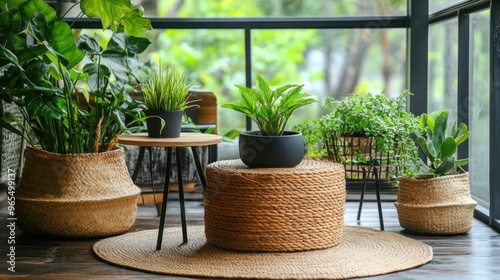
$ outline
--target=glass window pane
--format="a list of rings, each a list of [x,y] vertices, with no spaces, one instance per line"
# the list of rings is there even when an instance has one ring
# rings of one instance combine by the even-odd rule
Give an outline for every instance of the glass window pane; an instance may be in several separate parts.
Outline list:
[[[455,122],[457,113],[457,80],[458,58],[458,36],[457,19],[433,25],[429,27],[429,51],[428,56],[429,62],[428,83],[428,112],[446,109],[450,110],[450,122]]]
[[[429,10],[430,14],[434,13],[447,8],[454,5],[458,4],[462,2],[466,2],[468,0],[430,0],[429,3]]]
[[[398,96],[405,88],[405,59],[406,49],[405,45],[406,29],[386,29],[382,30],[364,29],[350,29],[348,30],[288,30],[284,32],[280,30],[252,30],[253,77],[258,74],[270,80],[272,86],[281,85],[287,83],[298,83],[305,84],[305,90],[313,95],[320,102],[299,109],[293,114],[288,126],[289,128],[308,119],[315,119],[325,112],[319,109],[325,98],[331,96],[338,99],[354,92],[361,93],[382,93],[385,89],[388,96]]]
[[[205,18],[220,17],[297,17],[350,16],[403,15],[407,15],[406,8],[406,0],[380,0],[376,1],[356,0],[274,0],[228,0],[222,1],[188,0],[183,1],[171,0],[136,0],[135,3],[143,6],[147,16],[171,17],[201,17]]]
[[[490,102],[489,96],[490,90],[489,68],[490,62],[490,23],[490,11],[487,10],[470,16],[471,31],[470,34],[470,53],[471,57],[470,74],[470,82],[471,88],[469,104],[469,112],[471,136],[469,140],[469,167],[471,191],[474,198],[478,201],[479,205],[489,209],[490,196],[489,187],[490,189],[489,174],[490,167],[489,164],[490,145],[489,140],[490,134],[489,130],[490,116],[489,106]]]

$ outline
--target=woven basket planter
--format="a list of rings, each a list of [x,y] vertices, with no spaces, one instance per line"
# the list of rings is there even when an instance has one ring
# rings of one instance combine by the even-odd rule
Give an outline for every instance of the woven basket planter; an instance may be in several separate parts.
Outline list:
[[[395,204],[397,210],[400,225],[404,228],[415,232],[435,234],[459,234],[468,232],[472,227],[473,212],[477,202],[472,199],[470,194],[468,173],[462,173],[460,174],[443,176],[434,178],[424,178],[414,179],[406,177],[400,178],[400,182],[397,200]]]
[[[263,251],[268,252],[291,251],[299,251],[328,248],[335,246],[340,242],[343,230],[345,199],[345,177],[342,165],[324,161],[303,160],[296,168],[249,168],[238,159],[214,162],[207,167],[207,176],[208,190],[205,194],[205,232],[208,243],[221,248],[243,251]]]
[[[97,153],[63,155],[44,151],[39,149],[28,147],[20,186],[16,191],[16,214],[18,224],[23,230],[38,234],[69,237],[95,237],[112,235],[122,233],[129,229],[135,221],[137,209],[137,198],[140,193],[140,189],[134,185],[128,173],[124,160],[124,154],[123,149],[117,149],[109,152]]]

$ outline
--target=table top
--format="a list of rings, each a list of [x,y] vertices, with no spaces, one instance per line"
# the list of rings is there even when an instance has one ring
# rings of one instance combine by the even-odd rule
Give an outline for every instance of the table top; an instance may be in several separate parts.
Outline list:
[[[247,166],[239,159],[233,160],[221,160],[208,165],[207,169],[216,170],[226,175],[233,174],[238,174],[238,176],[244,176],[248,175],[253,176],[268,176],[274,179],[280,176],[292,180],[292,177],[297,176],[301,177],[310,174],[335,173],[339,173],[344,174],[344,168],[341,164],[328,161],[322,161],[306,159],[302,160],[300,164],[294,167],[288,168],[251,168]]]
[[[123,134],[118,137],[118,143],[128,145],[140,146],[153,147],[185,147],[202,146],[206,146],[216,144],[222,142],[223,138],[219,135],[212,134],[198,133],[181,133],[179,138],[152,138],[148,137],[147,131],[143,133]]]

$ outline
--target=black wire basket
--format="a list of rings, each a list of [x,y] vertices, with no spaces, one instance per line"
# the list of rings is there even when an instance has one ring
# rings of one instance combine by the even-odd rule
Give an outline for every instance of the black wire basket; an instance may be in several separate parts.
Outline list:
[[[334,131],[327,131],[324,136],[325,142],[325,147],[328,153],[328,160],[334,162],[344,164],[346,180],[375,180],[394,181],[397,177],[399,169],[392,164],[400,156],[394,152],[394,149],[381,148],[377,143],[377,138],[372,136],[356,135],[350,136],[340,135]]]

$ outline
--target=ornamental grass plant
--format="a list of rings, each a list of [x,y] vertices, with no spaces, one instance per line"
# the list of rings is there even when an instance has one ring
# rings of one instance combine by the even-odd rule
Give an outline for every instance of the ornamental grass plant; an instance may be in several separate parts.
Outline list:
[[[143,101],[148,110],[157,111],[165,111],[184,110],[197,105],[191,104],[197,100],[189,101],[187,100],[189,96],[189,90],[194,81],[188,82],[188,76],[186,72],[181,70],[173,64],[167,64],[165,68],[160,65],[155,69],[144,79],[143,88]]]

